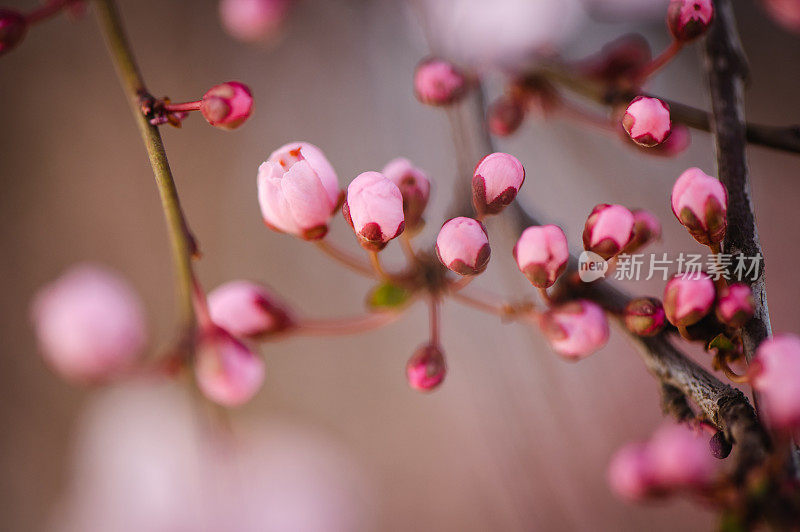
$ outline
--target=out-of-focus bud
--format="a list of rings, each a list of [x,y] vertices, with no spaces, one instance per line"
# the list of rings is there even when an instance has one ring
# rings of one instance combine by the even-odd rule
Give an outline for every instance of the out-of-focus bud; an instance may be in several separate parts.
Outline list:
[[[651,460],[652,474],[655,481],[662,489],[689,488],[703,488],[712,482],[717,471],[718,461],[711,454],[707,438],[697,432],[688,426],[670,423],[660,428],[653,436],[648,445],[648,453]]]
[[[9,51],[19,44],[26,34],[28,25],[23,15],[15,11],[8,9],[0,9],[0,55]]]
[[[200,110],[205,119],[213,126],[228,130],[236,129],[251,115],[253,108],[253,98],[249,87],[239,82],[231,81],[213,87],[205,93],[201,101]]]
[[[650,63],[652,56],[650,47],[646,39],[641,34],[626,34],[604,45],[600,52],[584,61],[579,67],[588,77],[610,83],[626,82],[635,79],[644,66]]]
[[[597,204],[588,218],[584,228],[583,237],[584,249],[596,253],[606,260],[618,255],[632,240],[635,221],[633,213],[622,205]]]
[[[586,300],[579,300],[566,303],[550,309],[540,317],[540,325],[543,332],[556,352],[566,358],[572,360],[578,360],[594,353],[605,345],[609,337],[609,325],[603,309],[596,304]]]
[[[719,291],[716,307],[716,315],[720,322],[733,328],[737,328],[742,326],[753,317],[755,310],[755,303],[752,291],[749,286],[743,283],[734,283],[723,288]]]
[[[679,123],[673,123],[671,127],[671,133],[664,142],[652,148],[641,147],[642,150],[648,154],[666,157],[674,157],[684,152],[691,144],[691,133],[688,127]]]
[[[210,317],[214,323],[225,329],[233,335],[240,338],[256,338],[265,337],[285,331],[294,326],[294,321],[285,309],[266,288],[256,283],[244,280],[236,280],[223,284],[208,294],[208,304]]]
[[[719,180],[706,174],[698,168],[690,168],[683,173],[674,184],[671,197],[671,202],[673,213],[699,243],[706,245],[717,243],[723,239],[727,225],[727,191]]]
[[[525,115],[525,107],[523,102],[519,98],[509,95],[503,95],[493,102],[487,109],[487,117],[488,127],[491,133],[500,137],[505,137],[511,135],[517,131],[523,122]]]
[[[800,337],[793,334],[779,334],[762,342],[750,367],[751,383],[760,394],[760,403],[770,424],[777,429],[794,430],[800,428]]]
[[[674,326],[683,327],[692,325],[698,322],[709,313],[713,306],[715,298],[715,289],[714,284],[710,277],[704,273],[685,273],[674,277],[666,284],[663,301],[667,318]]]
[[[398,157],[387,163],[381,172],[398,187],[402,195],[403,203],[403,211],[405,219],[405,226],[407,230],[413,230],[419,227],[423,222],[422,216],[429,200],[430,192],[430,183],[426,174],[406,158]]]
[[[85,264],[73,267],[52,283],[41,288],[36,295],[32,307],[32,316],[35,329],[44,359],[63,377],[76,382],[101,382],[120,376],[138,359],[146,340],[146,329],[142,304],[127,282],[115,273],[96,265]]]
[[[663,330],[666,324],[666,315],[663,306],[659,300],[654,298],[643,297],[631,300],[626,306],[624,310],[624,320],[627,328],[636,335],[648,337],[656,335]]]
[[[633,443],[626,445],[616,452],[609,465],[607,476],[610,487],[619,497],[631,502],[635,502],[643,500],[652,492],[653,482],[651,470],[651,462],[646,444]]]
[[[209,399],[221,405],[230,407],[242,405],[250,400],[262,386],[265,376],[265,365],[262,359],[224,329],[212,325],[202,333],[196,349],[195,372],[198,385],[203,394]]]
[[[280,33],[288,14],[291,4],[291,0],[221,0],[219,7],[219,13],[223,27],[230,35],[239,40],[247,42],[262,42],[274,40]]]
[[[488,264],[491,252],[487,233],[483,224],[475,219],[464,217],[456,217],[444,223],[437,237],[436,246],[437,254],[442,264],[452,271],[460,275],[475,275],[484,271]]]
[[[472,182],[473,204],[477,212],[482,215],[498,213],[514,200],[525,179],[525,170],[521,162],[515,157],[507,153],[497,152],[488,155],[481,159],[475,168]]]
[[[406,373],[409,385],[414,389],[425,392],[431,391],[438,387],[445,378],[447,369],[444,356],[440,348],[433,344],[424,344],[417,349],[414,354],[408,361],[406,367]]]
[[[307,240],[320,239],[327,234],[329,221],[339,204],[342,193],[339,188],[337,175],[321,150],[314,145],[304,142],[293,142],[283,146],[271,154],[268,160],[259,167],[258,176],[258,198],[265,225],[277,231],[289,233]]]
[[[414,89],[417,99],[424,104],[438,106],[444,106],[452,104],[460,100],[466,93],[468,86],[467,76],[451,62],[436,58],[429,58],[422,61],[417,65],[414,77]]]
[[[521,235],[513,249],[513,255],[521,272],[526,276],[533,285],[539,288],[547,288],[553,285],[566,268],[569,257],[569,252],[567,239],[562,229],[555,225],[528,227]]]
[[[365,249],[376,251],[383,249],[390,240],[400,235],[405,227],[402,194],[398,186],[379,172],[370,171],[362,173],[353,180],[348,187],[346,200],[343,206],[344,217],[354,230],[361,244]]]
[[[788,30],[796,33],[800,33],[800,3],[795,0],[762,0],[761,3],[773,20]]]
[[[645,147],[653,147],[662,143],[667,139],[671,131],[671,123],[669,107],[664,102],[657,98],[637,96],[628,106],[622,120],[623,127],[631,139],[636,143]]]
[[[690,41],[705,33],[708,28],[711,24],[714,16],[714,8],[712,0],[671,0],[667,13],[667,24],[669,29],[673,36],[677,41],[686,42]]]
[[[661,224],[657,217],[649,211],[642,209],[636,209],[632,211],[634,219],[633,235],[627,246],[623,249],[622,253],[632,254],[649,244],[661,238]]]

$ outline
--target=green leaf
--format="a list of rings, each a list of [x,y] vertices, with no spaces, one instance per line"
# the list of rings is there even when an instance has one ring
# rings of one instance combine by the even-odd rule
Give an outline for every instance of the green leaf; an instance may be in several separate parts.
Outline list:
[[[374,309],[390,309],[398,307],[402,305],[408,300],[410,293],[403,287],[389,282],[385,282],[375,287],[367,296],[367,302],[368,306]]]
[[[735,346],[729,338],[723,334],[719,334],[709,342],[708,347],[710,349],[714,348],[718,349],[722,352],[729,352],[735,350]]]

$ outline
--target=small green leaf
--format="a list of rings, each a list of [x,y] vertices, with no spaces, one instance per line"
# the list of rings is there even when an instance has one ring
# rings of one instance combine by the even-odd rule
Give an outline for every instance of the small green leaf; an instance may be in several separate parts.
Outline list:
[[[729,338],[723,334],[719,334],[709,342],[708,347],[710,349],[714,348],[718,349],[722,352],[729,352],[735,350],[735,346]]]
[[[404,304],[409,298],[409,291],[402,287],[389,282],[385,282],[377,286],[368,294],[367,301],[368,306],[375,309],[389,309],[398,307]]]

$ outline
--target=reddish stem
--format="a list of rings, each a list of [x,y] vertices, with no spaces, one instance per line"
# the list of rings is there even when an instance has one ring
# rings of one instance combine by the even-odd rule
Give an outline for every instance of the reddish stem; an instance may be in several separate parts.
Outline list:
[[[174,104],[170,104],[164,105],[163,109],[167,112],[171,113],[174,112],[186,112],[195,111],[199,110],[201,106],[202,100],[197,101]]]
[[[440,331],[440,318],[439,314],[440,306],[440,302],[438,298],[432,295],[429,300],[429,312],[430,334],[430,341],[431,345],[437,346],[439,345]]]
[[[645,80],[650,77],[672,60],[683,47],[683,43],[674,39],[670,46],[665,49],[662,53],[653,59],[638,73],[637,77],[640,82]]]

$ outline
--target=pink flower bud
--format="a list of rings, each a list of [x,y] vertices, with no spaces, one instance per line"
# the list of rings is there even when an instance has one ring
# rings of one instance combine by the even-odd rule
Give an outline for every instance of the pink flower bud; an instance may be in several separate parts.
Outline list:
[[[100,266],[85,264],[72,267],[57,280],[39,290],[33,302],[32,317],[42,353],[48,363],[62,376],[75,382],[90,382],[105,381],[121,375],[138,359],[146,340],[146,327],[141,302],[126,281],[114,273]]]
[[[278,36],[288,14],[291,0],[221,0],[219,7],[219,13],[223,27],[234,38],[247,42],[262,42],[271,40]]]
[[[693,40],[703,34],[711,24],[714,16],[714,9],[712,0],[671,0],[668,8],[667,17],[667,24],[670,31],[676,40],[686,42]]]
[[[577,300],[560,305],[549,310],[541,317],[540,322],[541,329],[556,352],[566,358],[573,360],[578,360],[594,353],[605,345],[609,337],[609,325],[603,309],[594,303],[587,300]]]
[[[555,225],[528,227],[521,235],[513,249],[513,255],[521,272],[527,277],[534,286],[541,288],[547,288],[553,285],[566,268],[569,257],[569,252],[567,239],[562,229]]]
[[[751,290],[748,285],[741,283],[735,283],[721,289],[718,295],[716,310],[716,315],[720,322],[734,328],[738,328],[742,326],[753,317],[755,310],[755,301]]]
[[[433,344],[424,344],[418,348],[414,354],[407,363],[406,368],[406,372],[409,385],[414,389],[425,392],[431,391],[439,386],[444,379],[447,371],[446,362],[443,354],[440,348]]]
[[[454,103],[462,98],[466,93],[468,84],[466,76],[453,64],[445,60],[434,58],[428,58],[417,65],[414,77],[414,89],[417,99],[424,104],[438,106],[445,106]]]
[[[643,444],[628,444],[615,453],[609,465],[607,476],[610,487],[619,497],[632,502],[636,502],[646,498],[652,491],[652,479],[650,458],[648,454],[647,446]]]
[[[497,214],[514,200],[525,179],[525,169],[517,158],[507,153],[497,152],[483,157],[476,166],[472,182],[473,198],[473,204],[478,214]]]
[[[635,222],[634,215],[626,208],[620,205],[599,204],[593,210],[587,220],[583,234],[584,249],[596,253],[606,260],[620,253],[631,242]]]
[[[490,249],[487,232],[483,224],[475,219],[464,217],[456,217],[444,223],[437,237],[436,246],[437,254],[442,264],[452,271],[460,275],[475,275],[484,271],[488,264],[490,256]]]
[[[800,337],[793,334],[779,334],[762,342],[751,365],[751,384],[761,395],[760,403],[770,424],[778,429],[793,430],[800,428]]]
[[[407,230],[416,228],[423,222],[422,217],[430,196],[430,183],[426,174],[420,169],[415,166],[407,158],[399,157],[387,163],[381,172],[398,187],[402,195],[404,217]]]
[[[28,25],[23,15],[15,11],[8,9],[0,9],[0,55],[4,54],[18,45],[24,37],[27,31]]]
[[[670,423],[660,428],[653,436],[648,445],[648,452],[651,462],[651,472],[654,482],[663,490],[679,488],[703,488],[712,482],[717,470],[717,460],[711,453],[709,446],[708,439],[688,426]]]
[[[623,127],[631,139],[636,143],[645,147],[653,147],[662,143],[667,139],[671,131],[671,123],[669,107],[662,101],[657,98],[638,96],[628,106],[622,120]]]
[[[633,234],[631,239],[627,246],[623,249],[623,253],[632,254],[649,244],[661,238],[661,224],[657,217],[649,211],[642,209],[637,209],[632,211],[634,222]]]
[[[698,168],[690,168],[683,173],[674,184],[671,197],[672,210],[676,217],[689,231],[696,240],[702,244],[707,245],[717,243],[723,239],[727,225],[727,193],[725,188],[719,180],[706,174]]]
[[[762,4],[772,19],[786,29],[800,34],[800,3],[796,0],[762,0]]]
[[[339,204],[342,193],[339,188],[337,175],[321,150],[314,145],[304,142],[293,142],[283,146],[271,154],[268,160],[259,167],[258,176],[258,197],[263,218],[267,226],[277,231],[284,232],[309,240],[319,239],[327,235],[329,221]]]
[[[223,284],[208,294],[208,304],[210,317],[214,323],[225,329],[233,335],[242,338],[256,338],[265,337],[285,331],[294,325],[293,319],[284,308],[265,287],[249,281],[237,280]]]
[[[207,398],[221,405],[230,407],[244,404],[252,398],[262,386],[265,376],[265,365],[263,360],[225,330],[219,327],[213,327],[203,332],[196,350],[195,373],[199,388]]]
[[[674,157],[684,152],[691,144],[691,133],[688,127],[679,123],[673,123],[671,127],[671,132],[668,138],[660,144],[652,148],[641,148],[642,150],[651,155],[667,157]]]
[[[654,336],[663,330],[666,324],[666,315],[663,306],[660,301],[654,298],[641,297],[631,300],[626,306],[624,310],[624,319],[626,327],[635,334],[647,337]]]
[[[205,119],[213,126],[228,130],[236,129],[251,115],[253,108],[253,98],[249,87],[239,82],[231,81],[213,87],[206,92],[201,101],[200,110]]]
[[[492,103],[487,110],[487,117],[488,127],[491,133],[497,136],[504,137],[511,135],[517,131],[523,122],[525,115],[525,110],[523,102],[518,98],[506,95],[499,98]]]
[[[695,324],[710,312],[715,300],[715,289],[714,284],[710,277],[704,273],[685,273],[674,277],[666,284],[663,301],[667,318],[674,326],[685,327]]]
[[[400,235],[405,227],[402,194],[398,186],[379,172],[369,171],[358,175],[349,185],[347,191],[347,197],[343,206],[344,217],[354,230],[362,246],[366,249],[376,251],[383,249],[390,240]]]

